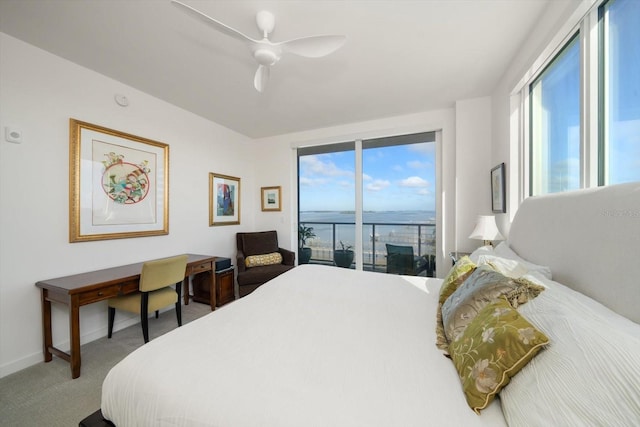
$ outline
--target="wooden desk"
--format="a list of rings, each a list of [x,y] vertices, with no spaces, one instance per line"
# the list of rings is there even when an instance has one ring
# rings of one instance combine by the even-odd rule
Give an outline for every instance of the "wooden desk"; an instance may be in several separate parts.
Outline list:
[[[69,362],[71,366],[72,379],[79,378],[81,365],[80,344],[79,309],[81,306],[136,292],[138,288],[140,275],[143,263],[132,264],[36,282],[41,291],[43,334],[43,349],[45,362],[52,361],[52,353]],[[70,353],[65,352],[53,347],[52,335],[51,304],[52,300],[69,306],[70,346]],[[211,271],[210,296],[211,309],[214,310],[216,305],[215,280],[215,256],[188,254],[187,267],[184,280],[185,296],[185,302],[188,302],[189,284],[189,276],[199,272]]]

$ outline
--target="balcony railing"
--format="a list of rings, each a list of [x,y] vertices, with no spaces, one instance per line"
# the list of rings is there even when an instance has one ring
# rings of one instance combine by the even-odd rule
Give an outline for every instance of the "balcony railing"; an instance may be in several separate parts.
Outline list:
[[[362,243],[363,265],[364,270],[385,272],[387,262],[386,243],[413,247],[414,254],[418,256],[435,255],[435,224],[427,223],[368,223],[363,223]],[[342,248],[340,242],[346,245],[355,246],[355,222],[301,222],[300,225],[312,227],[316,237],[307,241],[305,246],[312,249],[310,263],[333,265],[333,250]]]

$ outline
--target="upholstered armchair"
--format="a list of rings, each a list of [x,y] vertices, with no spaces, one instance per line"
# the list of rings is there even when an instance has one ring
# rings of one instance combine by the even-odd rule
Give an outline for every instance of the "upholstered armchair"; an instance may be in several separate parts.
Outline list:
[[[263,232],[245,232],[236,234],[237,250],[237,279],[240,297],[246,296],[259,286],[294,267],[295,259],[295,252],[278,247],[277,231],[265,231]]]

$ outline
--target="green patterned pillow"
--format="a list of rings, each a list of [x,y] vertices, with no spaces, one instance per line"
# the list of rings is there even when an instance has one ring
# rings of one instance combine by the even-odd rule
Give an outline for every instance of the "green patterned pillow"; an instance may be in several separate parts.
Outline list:
[[[526,302],[527,298],[535,297],[544,288],[523,280],[508,278],[486,264],[475,269],[463,284],[446,300],[441,309],[444,332],[449,342],[455,340],[458,335],[462,334],[467,326],[484,306],[497,300],[503,296],[507,296],[509,301],[521,303]]]
[[[439,299],[439,303],[443,305],[446,300],[466,279],[476,268],[476,264],[472,262],[468,256],[464,256],[458,260],[446,276],[440,289]]]
[[[446,355],[449,346],[449,342],[444,331],[442,316],[442,305],[446,300],[473,272],[476,268],[476,264],[472,262],[468,256],[462,256],[451,269],[444,280],[440,290],[436,321],[436,347],[443,350]]]
[[[281,264],[283,260],[282,256],[278,251],[273,253],[266,254],[260,255],[254,255],[246,257],[245,262],[245,266],[248,268],[252,267],[270,265],[277,264]]]
[[[478,414],[493,400],[495,396],[538,352],[541,348],[549,342],[547,337],[533,326],[513,308],[505,298],[501,299],[484,307],[458,338],[450,344],[449,350],[452,360],[459,375],[468,405]]]

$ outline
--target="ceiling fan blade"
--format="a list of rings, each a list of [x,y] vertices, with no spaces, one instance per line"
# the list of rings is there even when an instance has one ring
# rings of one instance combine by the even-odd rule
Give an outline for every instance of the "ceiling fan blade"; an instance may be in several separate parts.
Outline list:
[[[238,31],[216,20],[186,4],[176,0],[171,0],[174,5],[194,17],[213,27],[219,31],[227,35],[242,41],[257,42],[257,40],[253,39]]]
[[[346,36],[340,35],[320,35],[316,36],[312,36],[295,39],[275,44],[281,47],[284,52],[289,52],[303,57],[316,58],[330,54],[340,48],[346,42]]]
[[[257,91],[262,93],[264,90],[268,81],[270,73],[270,67],[263,65],[259,65],[254,78],[254,86]]]

